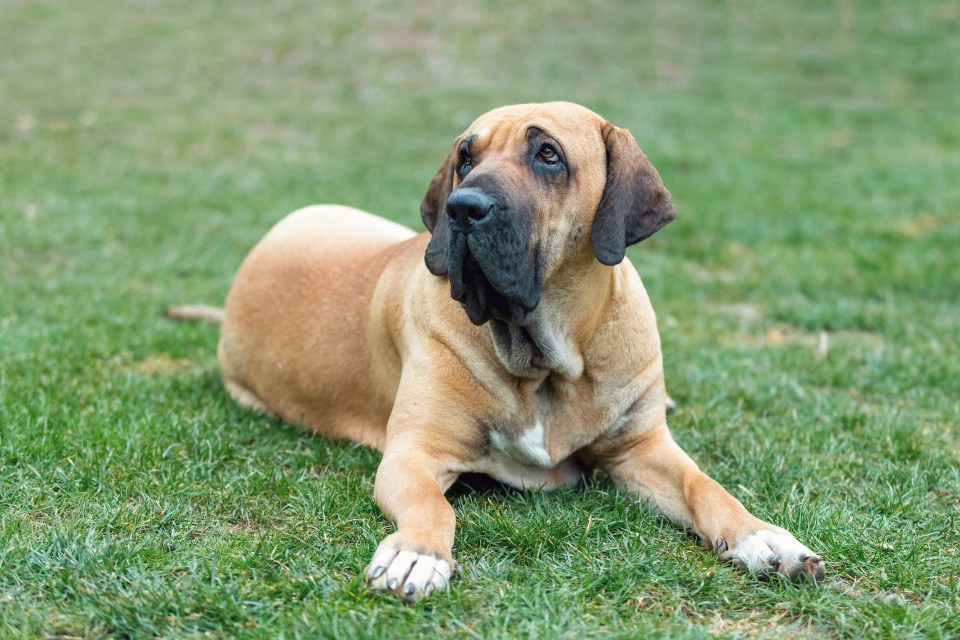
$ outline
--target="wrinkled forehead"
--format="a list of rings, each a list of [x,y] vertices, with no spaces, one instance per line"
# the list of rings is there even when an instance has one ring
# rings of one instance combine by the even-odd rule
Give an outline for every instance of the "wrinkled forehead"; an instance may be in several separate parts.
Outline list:
[[[592,156],[603,149],[602,128],[606,121],[588,109],[571,103],[552,103],[512,105],[493,110],[482,115],[474,121],[461,138],[472,137],[474,143],[486,149],[497,150],[524,143],[531,129],[535,128],[557,141],[568,156]]]

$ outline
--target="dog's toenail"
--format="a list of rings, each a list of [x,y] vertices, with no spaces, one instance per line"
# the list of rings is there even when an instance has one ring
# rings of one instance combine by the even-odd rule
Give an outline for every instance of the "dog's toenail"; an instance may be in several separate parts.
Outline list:
[[[396,588],[398,584],[398,580],[395,578],[388,580],[388,588],[392,590]]]
[[[416,589],[416,588],[414,583],[409,583],[405,586],[404,590],[404,594],[410,596],[408,595],[413,595]]]
[[[385,571],[387,567],[379,566],[374,568],[370,574],[370,579],[378,579]]]
[[[726,550],[727,546],[725,541],[723,537],[718,537],[715,544],[716,550],[719,554],[720,553]]]

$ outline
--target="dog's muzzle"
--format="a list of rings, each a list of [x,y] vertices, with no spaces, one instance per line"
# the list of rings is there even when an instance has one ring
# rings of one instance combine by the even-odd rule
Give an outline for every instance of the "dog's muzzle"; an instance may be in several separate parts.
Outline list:
[[[446,208],[450,230],[450,237],[447,252],[451,296],[460,302],[473,324],[480,326],[492,318],[515,324],[522,324],[527,315],[537,307],[540,297],[540,286],[536,252],[531,247],[531,216],[526,212],[508,206],[485,190],[474,187],[460,187],[453,191],[447,201]]]
[[[446,207],[447,213],[451,226],[467,230],[471,229],[473,226],[481,223],[490,216],[496,204],[494,200],[482,190],[475,188],[461,188],[453,191],[447,201]]]

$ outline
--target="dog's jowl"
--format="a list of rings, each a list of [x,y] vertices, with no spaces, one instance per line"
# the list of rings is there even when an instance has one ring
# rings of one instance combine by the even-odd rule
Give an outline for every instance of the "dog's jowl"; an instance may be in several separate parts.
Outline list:
[[[626,248],[654,234],[675,217],[671,195],[630,134],[577,104],[550,103],[507,106],[482,115],[455,141],[424,196],[420,212],[429,232],[420,234],[370,214],[343,206],[313,206],[294,212],[277,224],[250,253],[238,271],[223,311],[218,357],[225,386],[236,401],[331,437],[360,441],[383,452],[375,483],[375,500],[397,529],[379,544],[364,575],[370,586],[413,602],[447,585],[457,564],[452,556],[456,515],[444,494],[461,472],[482,472],[513,486],[552,488],[575,485],[593,467],[606,470],[612,480],[698,536],[706,547],[756,573],[780,572],[792,579],[824,576],[822,560],[786,530],[756,518],[696,465],[673,441],[666,422],[664,376],[655,316],[638,274],[625,255]],[[171,309],[172,315],[197,316],[197,308]]]

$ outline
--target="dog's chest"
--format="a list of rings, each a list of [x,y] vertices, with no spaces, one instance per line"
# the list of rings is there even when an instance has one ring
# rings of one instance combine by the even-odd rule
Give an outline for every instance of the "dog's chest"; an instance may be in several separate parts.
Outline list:
[[[505,482],[518,486],[538,486],[549,487],[575,484],[581,473],[579,465],[573,458],[576,451],[590,444],[613,423],[617,417],[607,403],[600,402],[598,396],[573,386],[546,385],[525,398],[519,397],[513,411],[488,426],[489,446],[483,471]]]
[[[548,441],[549,434],[543,421],[538,417],[533,425],[518,434],[502,432],[495,427],[490,432],[491,445],[495,453],[506,457],[517,463],[543,468],[549,468],[554,466],[554,459],[550,452]]]
[[[507,427],[491,427],[489,431],[489,447],[485,456],[478,463],[476,471],[488,474],[500,481],[518,488],[534,488],[551,489],[563,486],[575,486],[582,479],[582,471],[579,464],[574,461],[565,447],[555,439],[548,423],[541,419],[534,419],[525,428]]]
[[[483,457],[473,470],[485,473],[513,486],[551,488],[576,485],[583,478],[583,467],[576,452],[586,449],[606,433],[623,426],[626,413],[642,391],[630,376],[612,376],[593,371],[589,377],[585,375],[576,380],[551,377],[526,386],[518,384],[511,393],[500,396],[501,415],[485,415],[488,446]]]

